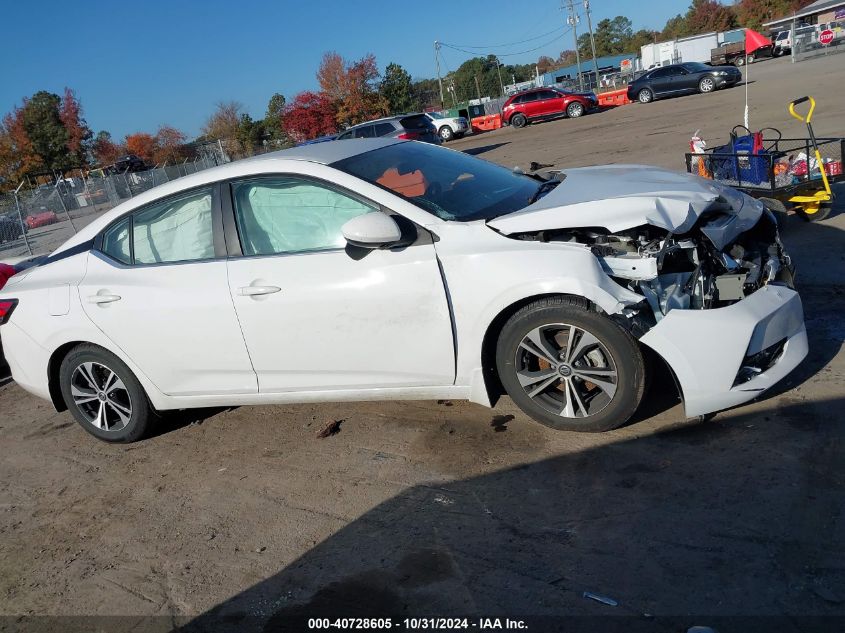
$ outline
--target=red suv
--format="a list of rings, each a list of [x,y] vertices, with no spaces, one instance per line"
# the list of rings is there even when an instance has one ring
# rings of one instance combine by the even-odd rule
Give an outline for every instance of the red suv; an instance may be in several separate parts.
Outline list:
[[[571,118],[576,118],[598,106],[598,99],[594,93],[579,93],[567,92],[554,88],[536,88],[515,94],[506,101],[503,108],[503,121],[518,128],[525,126],[530,121],[541,120],[567,116]]]

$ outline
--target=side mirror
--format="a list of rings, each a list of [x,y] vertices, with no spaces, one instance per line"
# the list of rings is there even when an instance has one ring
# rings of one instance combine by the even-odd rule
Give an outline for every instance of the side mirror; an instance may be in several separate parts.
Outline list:
[[[402,235],[399,226],[393,218],[381,212],[371,212],[353,218],[346,222],[341,229],[342,234],[349,244],[363,248],[375,249],[401,241]]]

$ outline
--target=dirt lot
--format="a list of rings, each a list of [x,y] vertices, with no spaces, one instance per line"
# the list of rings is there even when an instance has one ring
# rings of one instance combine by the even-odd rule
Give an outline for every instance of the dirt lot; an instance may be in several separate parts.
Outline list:
[[[833,631],[845,628],[845,560],[843,382],[845,218],[840,208],[832,218],[813,226],[790,217],[784,239],[797,261],[811,344],[810,356],[798,370],[762,401],[724,413],[707,422],[686,420],[669,381],[657,379],[645,407],[629,427],[602,435],[557,433],[530,422],[505,399],[493,410],[460,402],[338,404],[248,408],[174,416],[156,437],[128,446],[105,445],[7,379],[0,382],[0,615],[0,629],[165,631],[180,623],[188,630],[305,630],[284,624],[296,616],[551,616],[532,622],[531,631],[557,631],[563,615],[573,617],[564,630],[682,631],[695,624],[715,625],[721,631]],[[586,117],[488,133],[452,144],[510,166],[535,160],[560,167],[611,162],[639,162],[679,168],[690,136],[698,127],[712,144],[742,119],[742,86],[727,91],[626,107]],[[845,136],[842,59],[821,59],[792,67],[786,59],[751,66],[752,126],[775,125],[788,135],[802,132],[785,110],[786,100],[809,93],[819,100],[817,133]],[[583,598],[584,590],[614,598],[616,607]],[[50,615],[122,616],[112,619],[53,620]],[[342,420],[338,434],[318,440],[323,425]]]

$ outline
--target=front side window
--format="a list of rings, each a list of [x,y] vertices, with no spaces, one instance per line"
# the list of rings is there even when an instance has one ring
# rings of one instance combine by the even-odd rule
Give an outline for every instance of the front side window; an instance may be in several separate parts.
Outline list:
[[[106,231],[103,237],[103,244],[102,249],[105,254],[122,263],[127,264],[131,264],[130,238],[130,218],[126,217]]]
[[[237,224],[244,255],[250,256],[297,253],[342,248],[346,245],[340,228],[351,218],[378,210],[371,206],[320,183],[289,177],[274,177],[243,181],[232,185]]]
[[[213,225],[212,214],[212,192],[210,188],[193,192],[189,195],[154,205],[133,214],[133,246],[135,264],[146,264],[202,260],[214,257]]]
[[[480,219],[491,219],[520,209],[528,205],[538,193],[540,182],[533,178],[466,154],[423,143],[401,143],[359,154],[336,162],[331,166],[400,195],[425,210],[442,219],[465,221]]]

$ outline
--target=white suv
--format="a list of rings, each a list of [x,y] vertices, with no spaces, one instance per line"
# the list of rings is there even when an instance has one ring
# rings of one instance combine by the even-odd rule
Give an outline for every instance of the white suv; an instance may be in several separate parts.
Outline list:
[[[436,128],[438,134],[443,142],[462,137],[469,130],[469,125],[467,119],[463,117],[446,117],[439,113],[431,112],[427,112],[426,115],[432,122]]]

